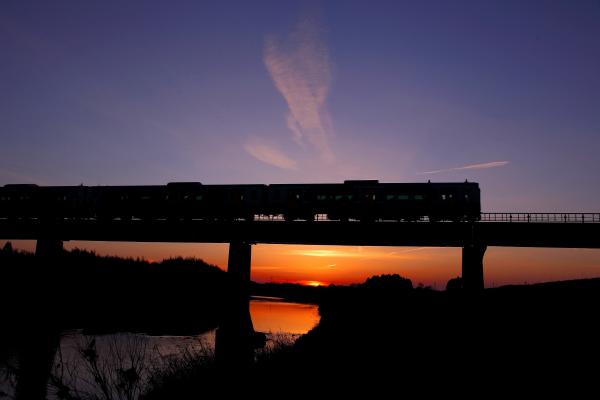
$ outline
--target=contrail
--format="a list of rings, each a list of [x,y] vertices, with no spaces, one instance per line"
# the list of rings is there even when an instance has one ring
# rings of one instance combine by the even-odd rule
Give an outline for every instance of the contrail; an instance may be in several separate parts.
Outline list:
[[[421,174],[435,174],[462,170],[485,169],[500,167],[507,165],[510,161],[494,161],[492,162],[482,163],[476,164],[472,164],[458,167],[429,171],[419,173]]]

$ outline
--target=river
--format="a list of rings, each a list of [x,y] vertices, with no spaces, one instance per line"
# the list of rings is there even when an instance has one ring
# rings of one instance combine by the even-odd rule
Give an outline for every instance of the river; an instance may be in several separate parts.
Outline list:
[[[122,332],[118,333],[92,336],[83,334],[79,329],[62,333],[54,364],[60,366],[58,372],[63,374],[62,379],[70,385],[84,391],[94,391],[85,381],[90,381],[88,367],[82,356],[82,351],[90,346],[93,341],[99,365],[112,364],[116,358],[137,354],[140,363],[153,364],[158,359],[176,358],[186,354],[211,357],[214,353],[216,329],[201,334],[188,336],[156,335]],[[282,299],[270,297],[256,297],[250,301],[250,310],[254,329],[267,335],[267,349],[279,342],[292,343],[301,335],[309,331],[318,324],[320,319],[316,305],[287,302]],[[10,395],[15,388],[0,376],[0,391]],[[49,398],[57,398],[50,395]]]

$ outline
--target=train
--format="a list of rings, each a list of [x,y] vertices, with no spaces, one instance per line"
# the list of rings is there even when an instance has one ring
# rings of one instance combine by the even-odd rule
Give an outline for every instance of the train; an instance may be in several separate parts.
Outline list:
[[[276,217],[289,221],[301,220],[308,221],[323,218],[328,220],[373,222],[383,220],[412,221],[427,220],[431,222],[444,221],[475,221],[480,219],[481,210],[479,184],[474,182],[422,183],[381,183],[377,180],[347,180],[341,183],[297,184],[272,184],[204,185],[199,182],[172,182],[165,185],[117,186],[40,186],[33,184],[7,184],[0,188],[0,219],[65,219],[128,220],[134,219],[151,220],[164,219],[226,221],[238,220],[253,221],[259,216]]]

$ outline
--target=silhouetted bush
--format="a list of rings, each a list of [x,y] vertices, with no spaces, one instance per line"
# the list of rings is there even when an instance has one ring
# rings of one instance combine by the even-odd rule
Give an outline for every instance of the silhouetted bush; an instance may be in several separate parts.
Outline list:
[[[446,291],[453,291],[462,290],[463,288],[463,282],[461,277],[455,277],[457,278],[453,278],[448,281],[446,287]]]
[[[409,291],[413,289],[413,285],[411,280],[403,277],[397,274],[385,274],[383,275],[379,275],[368,278],[363,285],[366,288],[372,290],[395,291]]]

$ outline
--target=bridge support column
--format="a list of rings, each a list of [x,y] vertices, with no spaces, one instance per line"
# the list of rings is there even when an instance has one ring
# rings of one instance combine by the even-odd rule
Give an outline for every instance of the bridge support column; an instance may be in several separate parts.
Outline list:
[[[230,243],[228,265],[229,289],[227,296],[224,313],[221,319],[221,323],[217,331],[215,355],[218,364],[227,368],[237,368],[249,366],[254,361],[254,350],[257,335],[254,330],[250,313],[250,284],[251,262],[251,243],[241,241]]]
[[[55,261],[62,255],[63,251],[63,241],[58,239],[53,239],[46,238],[42,239],[38,239],[36,243],[36,250],[35,254],[38,259],[43,262],[50,262]]]
[[[31,292],[25,304],[21,304],[23,316],[19,317],[24,319],[22,326],[23,331],[18,340],[19,371],[16,392],[16,400],[42,400],[47,398],[47,383],[53,366],[55,355],[59,345],[60,330],[56,320],[57,316],[53,314],[51,300],[49,295],[56,289],[52,284],[57,282],[56,269],[61,268],[60,264],[63,252],[63,244],[61,240],[45,238],[37,240],[36,249],[36,269],[32,271],[35,276],[30,276],[31,282],[22,282],[23,285],[30,285]]]
[[[472,292],[482,291],[484,288],[483,265],[483,259],[487,246],[480,244],[470,244],[472,245],[467,245],[462,248],[462,277],[464,290]]]

